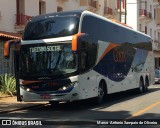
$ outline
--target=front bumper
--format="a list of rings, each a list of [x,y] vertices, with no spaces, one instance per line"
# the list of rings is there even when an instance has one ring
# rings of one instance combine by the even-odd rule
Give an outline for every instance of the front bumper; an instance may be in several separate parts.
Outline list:
[[[48,101],[70,101],[77,100],[81,99],[79,97],[78,89],[78,85],[79,84],[75,85],[71,91],[66,93],[58,92],[60,93],[55,92],[51,93],[43,92],[45,93],[41,93],[29,92],[27,91],[22,88],[20,88],[20,93],[21,91],[20,95],[22,99],[22,101],[27,102],[41,102],[45,101],[43,102]]]

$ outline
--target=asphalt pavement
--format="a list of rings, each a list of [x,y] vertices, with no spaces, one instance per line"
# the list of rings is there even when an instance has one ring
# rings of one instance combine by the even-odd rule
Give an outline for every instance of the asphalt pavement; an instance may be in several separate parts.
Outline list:
[[[0,99],[0,114],[9,112],[16,111],[29,108],[40,106],[48,103],[44,102],[17,102],[17,101],[16,97],[8,96],[1,96]]]

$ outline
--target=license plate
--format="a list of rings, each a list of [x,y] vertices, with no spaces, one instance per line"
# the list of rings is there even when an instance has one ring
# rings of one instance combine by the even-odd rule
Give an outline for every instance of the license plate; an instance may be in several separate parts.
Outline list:
[[[51,99],[51,95],[45,94],[39,96],[43,99]]]

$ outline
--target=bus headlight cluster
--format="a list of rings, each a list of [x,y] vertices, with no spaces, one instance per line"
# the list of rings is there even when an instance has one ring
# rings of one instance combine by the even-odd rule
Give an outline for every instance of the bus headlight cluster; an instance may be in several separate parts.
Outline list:
[[[29,88],[21,85],[21,88],[28,92],[29,92],[33,91]]]
[[[77,82],[73,82],[69,84],[62,87],[57,90],[60,91],[68,91],[73,89],[74,87],[75,86],[79,83]]]
[[[26,91],[29,92],[30,90],[30,88],[27,88]]]

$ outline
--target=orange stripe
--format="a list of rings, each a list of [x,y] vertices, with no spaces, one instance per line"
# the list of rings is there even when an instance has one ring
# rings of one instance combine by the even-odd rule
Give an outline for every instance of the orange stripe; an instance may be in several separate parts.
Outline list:
[[[30,81],[22,80],[22,85],[25,85],[34,83],[41,82],[39,81]]]
[[[78,47],[77,44],[78,46],[77,41],[79,36],[84,35],[84,33],[78,33],[74,35],[72,39],[72,51],[77,51]]]
[[[104,52],[100,58],[99,61],[103,59],[106,54],[114,48],[118,46],[119,46],[119,44],[115,44],[111,43]]]
[[[160,105],[160,102],[157,102],[153,104],[135,113],[130,116],[131,117],[125,118],[127,119],[131,119],[132,118],[140,115],[153,108],[157,106],[158,105]]]

